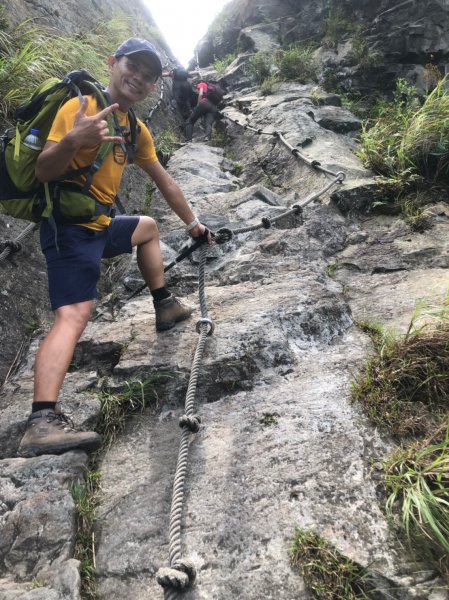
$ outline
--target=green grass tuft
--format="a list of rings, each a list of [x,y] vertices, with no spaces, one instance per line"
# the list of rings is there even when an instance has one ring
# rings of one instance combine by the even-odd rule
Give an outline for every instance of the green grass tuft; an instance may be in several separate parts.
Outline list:
[[[375,354],[366,363],[364,372],[353,385],[351,391],[352,400],[360,401],[370,419],[376,425],[398,437],[411,435],[426,436],[449,409],[449,304],[442,307],[419,307],[405,335],[396,335],[390,331],[377,327],[373,329],[372,336]]]
[[[399,448],[384,465],[386,486],[390,493],[386,506],[388,514],[394,518],[397,512],[411,548],[425,547],[443,571],[449,572],[449,421],[444,428],[433,434],[433,438],[420,444],[415,444],[408,448]]]
[[[44,28],[35,24],[31,20],[21,24],[12,31],[0,31],[0,118],[8,119],[16,107],[29,99],[36,86],[49,77],[61,77],[71,70],[84,68],[100,81],[107,82],[108,74],[106,59],[123,39],[129,36],[129,20],[124,17],[113,19],[82,35],[69,37],[62,37],[54,30]]]
[[[312,532],[297,528],[292,544],[291,557],[292,564],[299,567],[301,574],[308,589],[312,591],[315,597],[320,600],[362,600],[367,599],[368,575],[365,569],[343,555],[324,539]]]

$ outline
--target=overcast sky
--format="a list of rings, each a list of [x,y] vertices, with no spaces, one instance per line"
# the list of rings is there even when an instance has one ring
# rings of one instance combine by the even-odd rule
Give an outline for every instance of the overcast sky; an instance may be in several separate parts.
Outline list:
[[[229,0],[146,0],[147,4],[152,15],[170,47],[173,53],[183,65],[187,66],[189,61],[194,55],[194,48],[206,32],[214,17]]]

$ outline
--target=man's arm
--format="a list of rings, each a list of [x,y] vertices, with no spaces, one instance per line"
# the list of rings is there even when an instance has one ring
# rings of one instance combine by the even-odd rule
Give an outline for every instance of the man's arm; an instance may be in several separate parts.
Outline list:
[[[162,166],[158,161],[153,163],[142,165],[142,169],[151,177],[162,194],[167,203],[170,207],[187,226],[194,221],[196,217],[186,200],[179,186]],[[204,224],[198,223],[189,233],[194,237],[198,237],[204,232],[205,228]],[[210,233],[209,235],[209,243],[211,243]]]
[[[123,142],[122,138],[118,136],[109,136],[109,130],[106,118],[109,113],[118,108],[118,104],[114,104],[92,116],[86,116],[88,102],[84,101],[76,114],[73,129],[67,132],[60,142],[47,141],[37,160],[35,171],[37,179],[42,182],[52,181],[65,173],[70,163],[80,148],[97,146],[106,141],[115,142]]]

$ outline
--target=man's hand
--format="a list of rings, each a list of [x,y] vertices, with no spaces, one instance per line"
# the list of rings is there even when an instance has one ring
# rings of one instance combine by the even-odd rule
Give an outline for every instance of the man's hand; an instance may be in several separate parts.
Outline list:
[[[93,147],[101,144],[104,142],[112,142],[123,143],[123,137],[119,136],[110,136],[107,116],[119,107],[117,103],[110,105],[98,113],[92,116],[86,116],[86,112],[88,107],[88,102],[85,98],[75,116],[74,127],[67,135],[77,148],[86,147]]]
[[[189,233],[190,234],[192,238],[197,238],[201,236],[205,231],[207,229],[206,226],[201,223],[200,223],[194,227]],[[210,231],[208,231],[207,238],[208,244],[211,246],[215,244],[215,242],[212,236]]]

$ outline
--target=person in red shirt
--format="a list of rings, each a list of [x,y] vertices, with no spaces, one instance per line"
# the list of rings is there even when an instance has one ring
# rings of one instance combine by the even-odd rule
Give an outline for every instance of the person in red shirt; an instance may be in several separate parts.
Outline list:
[[[203,121],[205,130],[204,141],[210,141],[211,137],[213,124],[217,116],[218,110],[218,105],[222,99],[216,97],[209,92],[209,87],[208,83],[201,80],[197,86],[199,92],[197,105],[192,112],[186,127],[186,141],[188,142],[192,141],[194,125],[199,118],[203,118]]]

